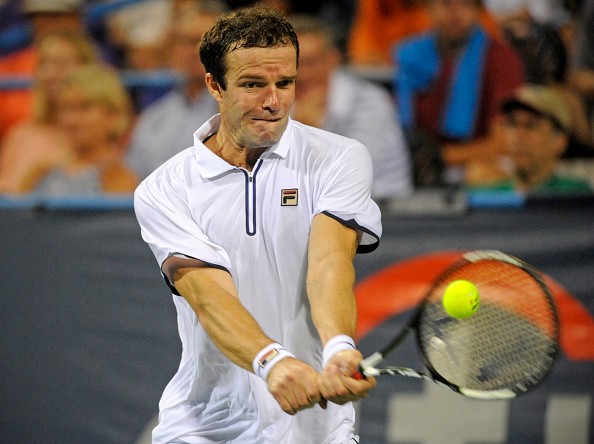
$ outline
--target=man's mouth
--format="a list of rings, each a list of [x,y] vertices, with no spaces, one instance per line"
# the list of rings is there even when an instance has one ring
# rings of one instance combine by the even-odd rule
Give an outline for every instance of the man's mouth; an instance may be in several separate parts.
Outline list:
[[[282,120],[279,118],[254,118],[251,120],[257,121],[274,122],[276,122]]]

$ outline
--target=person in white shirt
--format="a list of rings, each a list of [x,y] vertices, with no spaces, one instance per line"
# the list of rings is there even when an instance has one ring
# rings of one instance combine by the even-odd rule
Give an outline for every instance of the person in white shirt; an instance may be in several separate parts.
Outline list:
[[[375,385],[375,379],[354,379],[362,358],[353,340],[356,322],[354,254],[375,250],[381,235],[380,209],[371,198],[372,162],[366,147],[359,142],[293,121],[289,114],[295,95],[298,53],[297,37],[287,19],[272,9],[242,9],[220,19],[202,38],[199,53],[206,70],[205,81],[221,112],[194,132],[194,146],[179,153],[145,179],[135,193],[135,209],[143,238],[151,248],[174,297],[183,352],[178,372],[167,386],[160,401],[159,423],[153,432],[153,443],[340,443],[355,442],[353,401],[365,396]]]
[[[196,56],[197,46],[202,36],[212,25],[224,10],[224,6],[218,2],[211,0],[188,7],[183,10],[172,26],[172,38],[169,50],[170,68],[184,76],[183,82],[167,94],[148,106],[141,112],[133,130],[128,153],[128,164],[140,178],[145,178],[155,169],[175,154],[192,145],[192,134],[195,129],[210,118],[218,109],[216,102],[208,92],[204,83],[205,69]]]
[[[372,158],[374,174],[372,186],[372,197],[379,202],[396,198],[408,197],[413,192],[412,166],[410,154],[399,122],[394,99],[385,87],[348,72],[342,65],[341,55],[334,41],[331,31],[326,24],[315,16],[301,14],[292,16],[290,20],[299,40],[300,50],[296,99],[291,116],[301,122],[361,141],[368,149]]]

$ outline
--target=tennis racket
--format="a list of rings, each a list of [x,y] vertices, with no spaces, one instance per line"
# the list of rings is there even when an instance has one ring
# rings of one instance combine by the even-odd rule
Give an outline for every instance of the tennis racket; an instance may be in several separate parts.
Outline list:
[[[441,384],[467,397],[489,400],[514,398],[536,387],[549,371],[556,357],[558,346],[558,316],[549,289],[538,272],[521,260],[498,251],[481,250],[468,253],[438,276],[416,310],[409,324],[400,331],[387,346],[362,361],[356,379],[384,374],[425,379]],[[458,279],[470,281],[477,287],[480,298],[478,310],[469,318],[459,319],[449,316],[441,303],[446,286]],[[422,372],[406,367],[377,367],[387,355],[396,349],[409,334],[414,332],[421,359],[428,371]]]

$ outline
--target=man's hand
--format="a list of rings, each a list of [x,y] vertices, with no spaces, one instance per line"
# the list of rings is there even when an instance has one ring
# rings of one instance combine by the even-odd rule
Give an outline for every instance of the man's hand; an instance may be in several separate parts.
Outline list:
[[[293,415],[302,410],[315,406],[316,404],[326,402],[322,399],[318,385],[318,380],[319,374],[309,365],[294,358],[288,357],[280,361],[271,369],[267,379],[268,389],[281,407],[288,414]]]
[[[371,377],[365,379],[357,380],[353,376],[358,370],[359,363],[363,360],[361,353],[357,350],[344,350],[335,354],[330,360],[319,376],[319,384],[321,395],[329,401],[340,405],[366,397],[369,391],[375,387],[376,383],[375,378]]]

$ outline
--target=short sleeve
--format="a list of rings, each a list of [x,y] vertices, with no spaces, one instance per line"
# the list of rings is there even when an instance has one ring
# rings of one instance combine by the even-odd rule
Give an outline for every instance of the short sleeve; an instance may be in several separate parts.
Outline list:
[[[155,178],[151,176],[138,187],[134,196],[134,205],[135,213],[141,229],[142,238],[150,247],[160,266],[168,257],[178,254],[198,259],[213,266],[230,271],[230,260],[223,248],[211,242],[191,216],[181,186],[178,191],[169,180]]]
[[[323,213],[362,233],[362,237],[357,253],[371,252],[377,248],[382,231],[380,210],[376,203],[371,199],[371,187],[373,175],[372,159],[364,145],[354,141],[352,145],[342,148],[339,154],[324,173],[324,178],[318,199],[314,209],[314,214]]]

